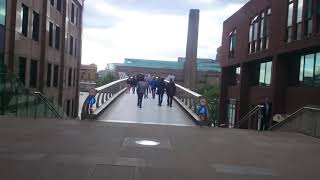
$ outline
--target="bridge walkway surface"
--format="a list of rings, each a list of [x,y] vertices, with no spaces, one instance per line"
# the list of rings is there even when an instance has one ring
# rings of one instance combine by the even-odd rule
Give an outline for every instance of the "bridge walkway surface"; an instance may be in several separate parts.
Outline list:
[[[320,143],[318,139],[294,133],[262,132],[234,129],[187,127],[183,126],[174,126],[116,123],[93,121],[30,119],[16,119],[0,117],[0,179],[7,180],[100,180],[104,179],[113,180],[232,180],[281,180],[285,179],[296,180],[308,180],[319,179],[320,173]]]
[[[172,107],[167,107],[167,98],[165,94],[163,98],[163,102],[161,107],[158,106],[158,96],[153,100],[150,93],[148,98],[143,100],[142,107],[141,109],[137,107],[137,94],[130,94],[124,94],[119,97],[111,106],[106,109],[104,113],[102,113],[98,118],[99,121],[112,122],[133,123],[146,124],[169,125],[178,126],[195,126],[194,122],[186,112],[174,101]]]

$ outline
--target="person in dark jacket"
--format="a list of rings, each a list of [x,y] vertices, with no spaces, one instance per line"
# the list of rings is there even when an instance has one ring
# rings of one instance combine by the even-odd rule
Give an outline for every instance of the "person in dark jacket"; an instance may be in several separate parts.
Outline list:
[[[266,100],[265,101],[262,108],[262,117],[261,130],[267,130],[269,128],[270,122],[272,111],[272,105],[268,97],[264,99]]]
[[[142,108],[142,102],[143,96],[145,93],[147,88],[147,84],[144,79],[144,76],[142,75],[138,75],[137,78],[137,89],[138,101],[137,106],[140,108]]]
[[[170,81],[167,85],[166,87],[167,99],[167,105],[171,107],[172,107],[172,104],[173,96],[175,96],[176,92],[176,86],[173,80],[174,79],[170,79]]]
[[[134,76],[132,80],[132,84],[133,94],[135,94],[136,89],[137,85],[137,81],[138,83],[137,78],[137,76]]]
[[[153,77],[153,78],[150,82],[151,90],[153,99],[155,99],[156,90],[157,86],[157,81],[155,77]]]
[[[163,97],[166,87],[166,85],[164,81],[164,78],[160,78],[159,82],[157,84],[157,94],[159,95],[159,99],[158,104],[160,106],[162,105]]]

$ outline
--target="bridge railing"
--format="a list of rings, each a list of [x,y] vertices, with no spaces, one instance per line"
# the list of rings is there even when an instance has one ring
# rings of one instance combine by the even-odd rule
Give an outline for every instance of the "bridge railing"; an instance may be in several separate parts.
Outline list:
[[[128,79],[119,79],[121,80],[114,81],[101,87],[95,88],[96,94],[95,96],[96,100],[95,110],[90,110],[90,107],[88,102],[89,100],[89,94],[86,98],[86,99],[82,105],[81,118],[82,119],[84,119],[94,117],[98,115],[119,96],[126,90],[126,80]]]
[[[187,113],[193,117],[197,124],[202,124],[202,121],[200,117],[197,112],[200,105],[200,100],[205,98],[202,95],[197,93],[178,84],[176,84],[177,90],[176,94],[174,98]],[[208,106],[206,107],[208,116],[209,116],[208,110]],[[170,81],[166,81],[167,83]],[[209,119],[209,117],[206,118]]]

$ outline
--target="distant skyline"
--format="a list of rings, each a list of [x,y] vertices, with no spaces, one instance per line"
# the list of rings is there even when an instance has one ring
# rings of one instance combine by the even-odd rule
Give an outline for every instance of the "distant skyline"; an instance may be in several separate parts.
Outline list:
[[[198,58],[208,58],[215,59],[216,54],[216,50],[220,45],[223,25],[223,21],[234,13],[245,4],[249,0],[152,0],[87,0],[85,2],[83,39],[82,64],[88,64],[93,63],[97,64],[99,70],[104,69],[108,63],[119,63],[124,62],[124,58],[132,58],[176,61],[178,57],[184,57],[186,49],[189,9],[200,9],[200,19],[198,53]]]

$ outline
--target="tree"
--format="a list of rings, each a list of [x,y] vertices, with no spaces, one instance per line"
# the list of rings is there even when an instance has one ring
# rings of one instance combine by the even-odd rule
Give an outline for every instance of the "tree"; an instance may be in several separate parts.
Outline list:
[[[96,83],[96,86],[99,87],[107,84],[115,80],[115,77],[111,74],[113,73],[108,72],[110,73],[108,73],[104,76],[103,77],[99,77]]]

